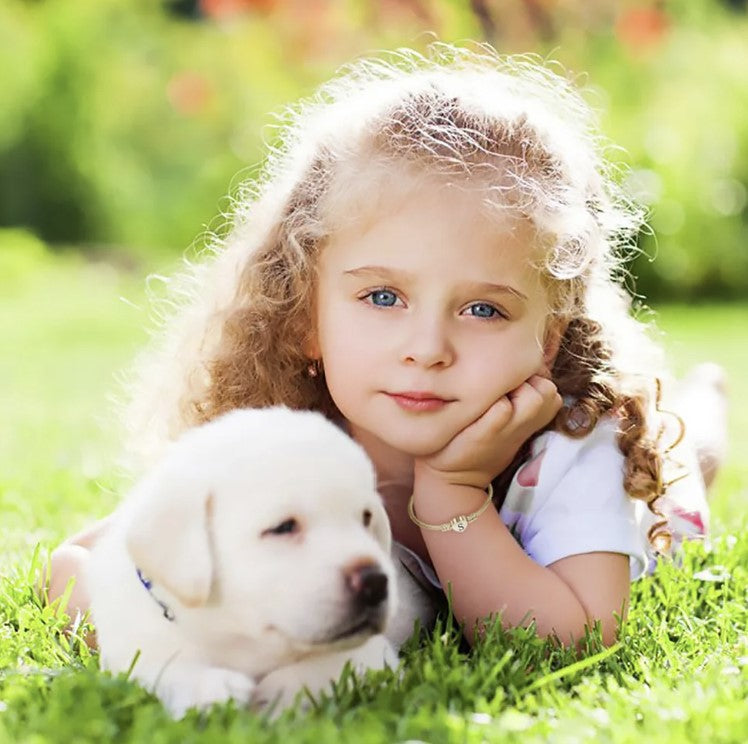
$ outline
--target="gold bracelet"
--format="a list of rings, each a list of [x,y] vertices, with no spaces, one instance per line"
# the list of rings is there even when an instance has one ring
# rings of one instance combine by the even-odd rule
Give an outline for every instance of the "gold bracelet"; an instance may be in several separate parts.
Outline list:
[[[415,524],[421,528],[433,531],[445,532],[450,531],[461,533],[465,531],[470,523],[476,520],[488,507],[492,503],[493,495],[493,487],[490,483],[487,490],[487,496],[485,502],[473,513],[466,515],[460,515],[453,518],[448,522],[440,524],[431,524],[421,521],[416,515],[414,509],[414,494],[411,495],[408,504],[408,514],[410,518]]]

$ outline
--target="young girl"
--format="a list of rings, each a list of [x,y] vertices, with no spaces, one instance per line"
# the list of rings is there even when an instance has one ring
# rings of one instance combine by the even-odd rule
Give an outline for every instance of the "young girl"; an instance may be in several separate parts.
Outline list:
[[[630,580],[642,574],[657,552],[665,552],[685,534],[702,536],[706,528],[706,504],[698,466],[681,443],[679,422],[659,405],[660,354],[631,315],[619,268],[623,253],[642,225],[642,214],[614,185],[590,108],[566,80],[528,59],[503,59],[485,47],[476,52],[438,45],[427,58],[401,51],[393,61],[361,61],[322,88],[313,101],[295,109],[262,179],[240,194],[230,235],[215,244],[215,254],[181,278],[174,295],[185,299],[140,375],[132,406],[134,442],[149,458],[185,429],[239,406],[283,405],[324,411],[366,449],[376,468],[395,539],[429,582],[451,591],[453,608],[469,639],[487,616],[499,613],[507,626],[535,621],[539,633],[574,643],[598,620],[606,643],[614,639],[617,617],[626,610]],[[84,567],[88,547],[103,524],[59,548],[53,559],[52,597]],[[79,581],[71,608],[87,607],[85,588]]]

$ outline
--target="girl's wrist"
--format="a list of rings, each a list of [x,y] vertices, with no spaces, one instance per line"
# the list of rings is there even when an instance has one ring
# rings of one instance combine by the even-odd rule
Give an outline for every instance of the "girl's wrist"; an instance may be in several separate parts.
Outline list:
[[[486,488],[468,483],[454,483],[433,469],[424,469],[416,467],[414,473],[414,479],[412,503],[415,511],[419,519],[432,524],[439,524],[448,522],[456,516],[473,513],[485,503],[487,493]]]
[[[414,463],[414,491],[422,487],[427,489],[448,487],[468,487],[484,491],[493,479],[486,474],[475,471],[444,471],[436,468],[423,461],[416,459]]]

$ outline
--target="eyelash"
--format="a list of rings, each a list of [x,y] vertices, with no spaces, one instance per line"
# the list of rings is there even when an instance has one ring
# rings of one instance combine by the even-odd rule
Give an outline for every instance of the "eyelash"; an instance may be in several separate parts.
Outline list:
[[[474,315],[472,316],[483,320],[494,320],[498,318],[505,320],[509,318],[508,314],[500,308],[488,302],[476,302],[469,305],[467,309],[476,307],[477,306],[483,306],[489,308],[493,311],[493,315],[487,316]]]
[[[393,289],[386,286],[382,286],[369,290],[358,298],[375,307],[380,308],[394,307],[396,305],[378,305],[373,302],[373,296],[379,293],[390,293],[396,298],[396,302],[400,298],[397,292]]]
[[[377,308],[388,308],[395,307],[397,302],[400,298],[397,291],[387,286],[383,286],[369,290],[358,298]],[[494,313],[489,316],[483,316],[471,314],[474,317],[480,320],[490,321],[499,318],[503,320],[508,320],[509,316],[505,311],[489,302],[484,301],[480,302],[475,302],[468,305],[466,309],[473,308],[479,306],[490,308]],[[395,302],[391,305],[380,305],[373,302],[373,296],[379,293],[391,293],[395,298]]]

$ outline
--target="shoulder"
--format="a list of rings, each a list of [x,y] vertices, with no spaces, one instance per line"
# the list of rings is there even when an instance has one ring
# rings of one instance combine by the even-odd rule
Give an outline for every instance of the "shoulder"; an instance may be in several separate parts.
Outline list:
[[[605,418],[585,437],[573,438],[557,432],[548,432],[535,439],[530,458],[516,473],[508,490],[501,512],[501,518],[528,554],[544,566],[571,555],[601,551],[627,554],[632,558],[631,575],[639,575],[644,568],[646,548],[641,527],[639,505],[627,495],[623,486],[625,459],[617,445],[618,425],[614,418]]]
[[[576,482],[582,481],[610,483],[620,482],[622,490],[624,457],[617,444],[618,425],[615,420],[606,417],[585,437],[576,438],[554,431],[544,433],[533,442],[529,459],[519,468],[510,485],[504,504],[507,508],[524,511],[523,506],[529,497],[536,508],[556,491],[556,486],[571,474]]]

